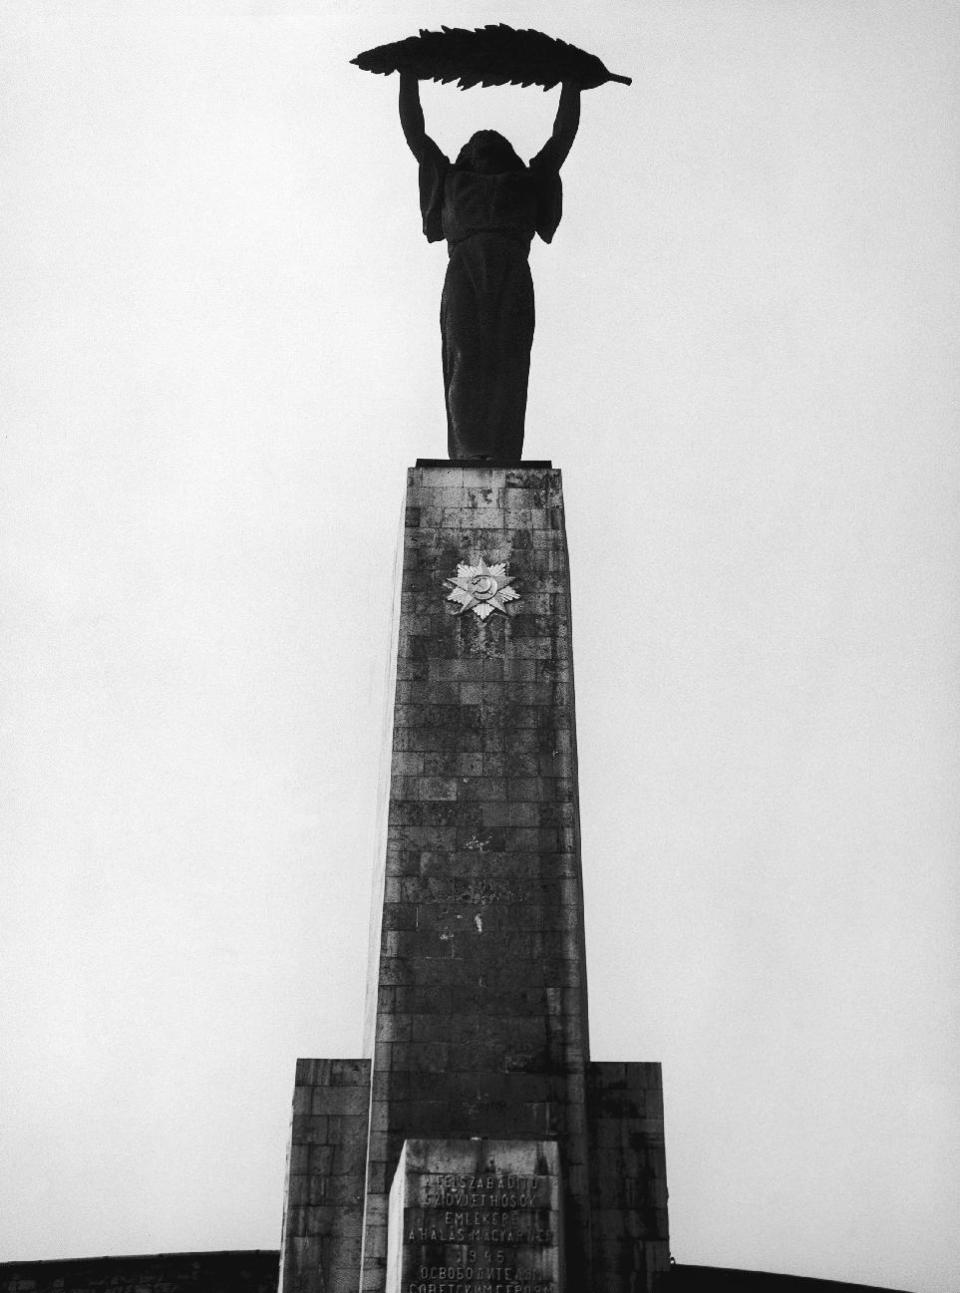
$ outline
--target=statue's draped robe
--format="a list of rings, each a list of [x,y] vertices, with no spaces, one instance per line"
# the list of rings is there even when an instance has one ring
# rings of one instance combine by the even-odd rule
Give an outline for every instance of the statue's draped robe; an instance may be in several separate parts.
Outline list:
[[[449,260],[441,302],[442,357],[448,429],[448,449],[451,459],[489,458],[519,461],[522,449],[530,354],[534,328],[534,296],[527,256],[534,233],[550,243],[560,221],[562,205],[561,180],[548,146],[523,169],[488,175],[454,166],[431,141],[420,164],[420,194],[424,233],[429,241],[448,240]]]

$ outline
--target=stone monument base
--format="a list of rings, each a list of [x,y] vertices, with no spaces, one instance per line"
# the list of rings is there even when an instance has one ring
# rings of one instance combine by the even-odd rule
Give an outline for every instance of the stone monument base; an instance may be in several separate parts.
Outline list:
[[[561,474],[545,463],[483,464],[422,460],[408,475],[396,608],[396,682],[389,735],[389,783],[384,783],[364,1060],[299,1060],[297,1068],[282,1249],[282,1293],[465,1293],[655,1293],[669,1263],[661,1072],[658,1063],[591,1062],[589,1054],[580,848],[569,566]]]

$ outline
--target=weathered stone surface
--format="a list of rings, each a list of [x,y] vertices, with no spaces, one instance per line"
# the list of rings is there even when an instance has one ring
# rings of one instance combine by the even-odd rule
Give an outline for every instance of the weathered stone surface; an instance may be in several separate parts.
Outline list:
[[[600,1293],[649,1293],[669,1268],[669,1243],[661,1068],[659,1063],[591,1063],[587,1068],[587,1109],[590,1149],[590,1185],[592,1233],[592,1287]]]
[[[299,1061],[295,1097],[284,1249],[283,1293],[344,1289],[372,1293],[470,1284],[471,1280],[414,1275],[395,1244],[388,1270],[389,1183],[408,1196],[396,1209],[416,1209],[414,1181],[426,1176],[430,1152],[476,1155],[485,1144],[548,1145],[556,1163],[558,1258],[550,1274],[528,1258],[499,1266],[530,1271],[531,1280],[488,1280],[479,1286],[549,1289],[549,1293],[647,1293],[668,1262],[662,1115],[658,1066],[589,1063],[569,580],[560,474],[550,467],[418,466],[409,472],[396,611],[396,686],[380,825],[382,849],[371,950],[366,1037],[367,1067],[340,1068],[333,1061]],[[487,576],[520,595],[480,618],[468,597],[449,601],[451,578],[462,593]],[[422,1252],[412,1265],[418,1270],[468,1269],[467,1254]]]
[[[362,1244],[362,1225],[370,1091],[370,1060],[297,1060],[281,1250],[280,1287],[287,1293],[357,1293]]]
[[[415,468],[409,472],[398,639],[398,690],[394,713],[383,910],[376,967],[378,1000],[372,1046],[374,1080],[368,1189],[393,1174],[404,1140],[418,1138],[558,1139],[566,1166],[586,1163],[585,1114],[575,1079],[588,1058],[580,876],[568,570],[560,473],[548,468]],[[483,620],[447,601],[448,582],[461,566],[502,563],[519,597]],[[570,1268],[581,1282],[586,1272],[587,1189],[584,1174],[565,1173],[566,1212],[578,1241],[569,1246]],[[377,1293],[385,1287],[385,1228],[367,1216],[363,1289]],[[398,1036],[396,1016],[414,1016],[408,1036]]]

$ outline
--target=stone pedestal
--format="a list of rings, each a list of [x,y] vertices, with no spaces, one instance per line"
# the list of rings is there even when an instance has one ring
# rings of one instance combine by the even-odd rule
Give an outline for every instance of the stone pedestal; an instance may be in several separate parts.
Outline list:
[[[371,1049],[374,1056],[364,1249],[364,1290],[381,1293],[386,1252],[386,1196],[404,1139],[481,1137],[508,1139],[558,1138],[564,1162],[565,1209],[576,1239],[568,1248],[571,1271],[582,1284],[589,1213],[585,1135],[586,983],[582,921],[569,580],[560,473],[549,468],[430,467],[413,468],[408,479],[382,917],[369,978],[377,993]],[[465,595],[473,581],[482,584],[476,601]],[[491,579],[500,591],[484,600]]]
[[[578,1293],[632,1293],[649,1288],[668,1261],[659,1066],[589,1063],[569,575],[560,473],[546,464],[517,466],[418,464],[408,475],[397,627],[396,690],[391,733],[390,777],[369,975],[369,1111],[364,1172],[356,1176],[356,1154],[335,1159],[354,1175],[338,1178],[334,1204],[294,1123],[289,1194],[309,1201],[288,1205],[284,1237],[283,1291],[386,1293],[389,1194],[406,1143],[481,1141],[550,1142],[557,1154],[567,1286]],[[314,1086],[310,1108],[324,1118],[332,1088]],[[362,1273],[354,1263],[358,1198],[362,1199]],[[298,1178],[293,1165],[307,1162],[307,1181]]]

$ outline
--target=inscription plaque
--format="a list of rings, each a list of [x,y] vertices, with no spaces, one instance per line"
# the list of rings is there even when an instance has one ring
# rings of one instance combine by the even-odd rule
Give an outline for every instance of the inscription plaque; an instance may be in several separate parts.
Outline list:
[[[457,1140],[406,1140],[390,1192],[386,1293],[563,1293],[561,1186],[557,1144],[551,1141]]]

